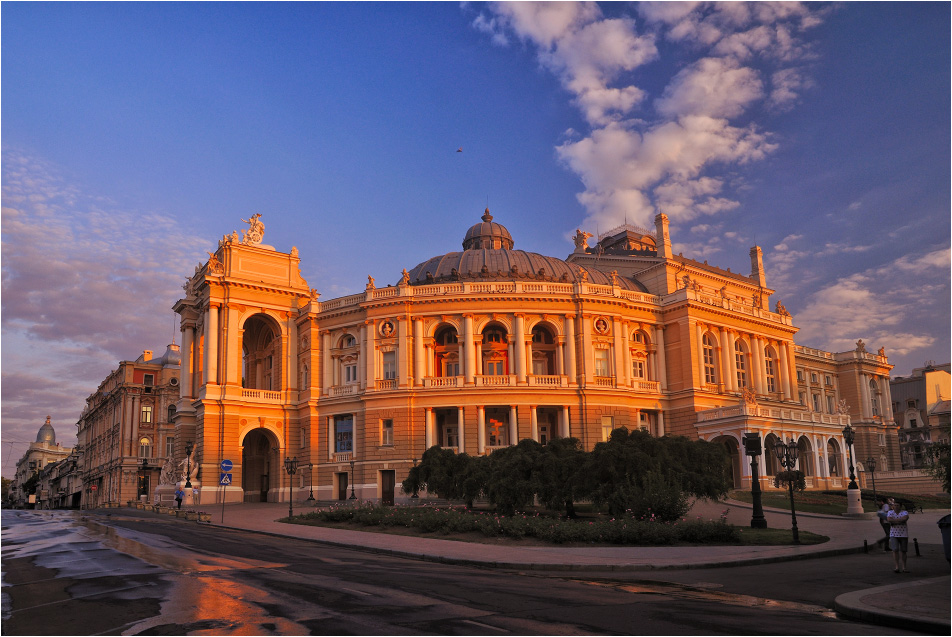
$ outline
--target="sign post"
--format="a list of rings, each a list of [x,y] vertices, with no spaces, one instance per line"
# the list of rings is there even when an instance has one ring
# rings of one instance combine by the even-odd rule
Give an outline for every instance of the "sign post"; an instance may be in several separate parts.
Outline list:
[[[224,458],[220,463],[220,477],[219,481],[222,505],[221,518],[222,525],[224,522],[224,512],[225,498],[227,491],[226,487],[232,483],[232,475],[231,471],[233,467],[232,461]]]

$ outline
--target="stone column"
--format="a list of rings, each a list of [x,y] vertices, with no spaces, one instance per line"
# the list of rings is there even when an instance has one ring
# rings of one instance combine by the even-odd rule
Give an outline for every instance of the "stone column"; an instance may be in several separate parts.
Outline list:
[[[762,395],[766,394],[765,378],[764,371],[764,353],[763,344],[759,336],[751,336],[752,357],[751,366],[757,394]]]
[[[730,359],[733,353],[727,328],[721,327],[719,331],[719,335],[721,356],[720,357],[721,371],[724,386],[726,391],[737,391],[736,380],[730,373]]]
[[[562,410],[560,413],[560,437],[570,437],[571,433],[571,430],[569,414],[569,406],[563,404]]]
[[[422,318],[417,318],[413,320],[414,328],[414,343],[413,347],[414,355],[413,386],[422,386],[425,373],[425,366],[424,349],[423,322]]]
[[[409,344],[407,318],[403,317],[399,317],[397,321],[398,339],[398,349],[396,358],[397,366],[397,383],[400,388],[406,388],[408,385],[408,368],[409,360],[408,353]]]
[[[778,342],[777,347],[779,355],[779,367],[778,371],[780,375],[781,384],[784,400],[792,400],[791,380],[789,370],[789,362],[787,357],[786,342]]]
[[[366,350],[362,357],[366,359],[365,371],[366,375],[365,380],[365,386],[370,389],[375,389],[376,385],[377,369],[377,361],[378,355],[376,343],[376,323],[372,320],[365,321],[366,337]]]
[[[582,334],[582,345],[581,350],[584,357],[584,367],[583,374],[586,386],[594,383],[594,351],[592,333],[591,316],[581,316]]]
[[[861,403],[861,417],[865,420],[870,419],[872,415],[871,412],[871,404],[869,390],[869,386],[866,374],[861,372],[859,375]]]
[[[664,331],[663,326],[660,325],[655,327],[655,336],[657,344],[657,350],[658,366],[660,386],[662,391],[666,391],[666,363],[664,339]]]
[[[570,385],[576,384],[578,375],[576,360],[576,355],[575,318],[571,315],[565,315],[565,334],[566,334],[564,355],[565,367],[564,373],[568,376],[568,381]]]
[[[518,384],[526,384],[526,357],[525,334],[525,322],[524,315],[520,314],[515,314],[515,330],[513,347],[514,367],[514,372],[516,375],[516,380]]]
[[[205,346],[207,354],[205,364],[205,380],[206,384],[217,384],[218,342],[218,323],[219,309],[217,305],[210,304],[206,314],[206,327]]]
[[[624,341],[620,319],[617,317],[612,317],[613,346],[614,350],[614,372],[616,385],[626,385],[628,373],[627,375],[625,368],[625,356],[626,344]]]
[[[529,405],[530,415],[530,435],[531,439],[537,442],[539,441],[538,418],[537,410],[537,406],[533,405]]]
[[[885,421],[889,424],[893,423],[894,419],[890,388],[888,377],[882,376],[879,378],[881,390],[881,394],[883,403],[882,408]]]
[[[482,406],[477,406],[477,454],[484,454],[486,445],[485,416],[485,408]]]
[[[739,381],[738,383],[735,350],[735,336],[729,329],[728,331],[727,355],[729,372],[731,380],[731,385],[735,391],[740,391]]]
[[[432,408],[426,407],[424,410],[425,420],[424,418],[425,428],[425,450],[433,446],[435,438],[434,433],[434,421]]]
[[[327,422],[328,457],[329,460],[333,460],[335,454],[336,436],[334,428],[334,416],[327,416],[326,422]]]
[[[474,385],[475,365],[475,349],[473,331],[473,319],[472,315],[464,315],[463,319],[464,357],[464,369],[465,385]]]
[[[367,377],[368,360],[371,350],[367,347],[368,331],[366,323],[359,327],[359,337],[358,344],[359,348],[358,363],[358,372],[359,386],[361,390],[370,389],[375,389],[375,382]]]
[[[704,329],[700,323],[695,323],[696,353],[698,357],[699,369],[698,386],[700,387],[704,386],[706,382],[704,353],[703,340]]]
[[[517,408],[514,404],[510,406],[509,421],[509,445],[515,445],[519,443],[519,438],[517,412]]]
[[[665,427],[664,423],[663,410],[659,408],[657,412],[657,418],[658,436],[660,437],[665,435]]]
[[[457,421],[458,425],[458,453],[464,453],[465,449],[465,434],[464,407],[458,407],[458,417]]]
[[[182,330],[183,336],[183,342],[181,350],[181,356],[180,373],[181,377],[180,396],[184,398],[189,398],[193,396],[192,379],[191,368],[192,370],[192,351],[194,335],[194,327],[190,325],[185,325]]]
[[[322,350],[323,382],[322,393],[328,396],[333,385],[333,365],[330,351],[331,347],[331,335],[329,330],[322,333]]]

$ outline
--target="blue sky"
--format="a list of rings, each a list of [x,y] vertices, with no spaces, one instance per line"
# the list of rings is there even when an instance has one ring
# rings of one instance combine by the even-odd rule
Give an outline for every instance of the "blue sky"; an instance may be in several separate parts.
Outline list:
[[[860,339],[886,350],[899,376],[929,360],[948,363],[950,347],[950,5],[946,3],[731,3],[495,4],[471,3],[2,3],[2,464],[5,477],[49,413],[61,443],[72,444],[84,401],[120,360],[135,359],[144,348],[163,352],[173,335],[173,306],[185,279],[225,233],[244,227],[240,220],[261,212],[268,244],[284,251],[299,247],[304,277],[328,299],[362,290],[368,274],[385,284],[430,256],[458,249],[465,231],[488,207],[513,235],[517,248],[565,258],[575,228],[602,232],[625,220],[650,227],[656,211],[669,214],[676,252],[746,273],[752,244],[763,247],[769,285],[793,314],[800,344],[838,352]]]

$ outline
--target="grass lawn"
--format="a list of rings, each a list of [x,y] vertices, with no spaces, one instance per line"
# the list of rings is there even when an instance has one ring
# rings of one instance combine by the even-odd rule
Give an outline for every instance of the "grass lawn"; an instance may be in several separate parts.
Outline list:
[[[809,491],[795,492],[794,497],[796,510],[804,512],[835,515],[845,513],[847,507],[846,490],[835,492]],[[912,501],[924,508],[941,508],[948,509],[950,505],[950,495],[915,495],[877,492],[878,497],[888,496]],[[764,491],[762,495],[762,506],[790,510],[789,491]],[[729,498],[748,503],[752,502],[751,491],[734,490],[729,493]],[[874,512],[878,510],[872,499],[872,492],[864,490],[862,504],[865,512]]]

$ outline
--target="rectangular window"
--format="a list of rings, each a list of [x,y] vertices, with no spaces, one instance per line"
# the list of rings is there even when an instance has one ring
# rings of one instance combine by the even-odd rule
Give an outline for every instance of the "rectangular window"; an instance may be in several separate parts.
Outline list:
[[[152,374],[145,374],[144,376],[144,380],[143,384],[148,387],[154,386],[154,375]]]
[[[826,375],[825,377],[825,381],[826,385],[831,386],[832,386],[833,382],[832,383],[832,378],[830,375]]]
[[[609,351],[606,349],[595,350],[595,376],[606,377],[610,376],[609,355]]]
[[[383,419],[381,426],[381,445],[386,446],[393,446],[393,419]]]
[[[394,379],[397,377],[396,370],[396,353],[392,351],[383,353],[383,378],[386,380]]]
[[[818,377],[816,373],[812,373],[811,371],[811,382],[815,384],[819,383],[818,382]]]
[[[804,380],[804,375],[803,370],[797,368],[796,373],[797,381],[799,382],[803,382]]]
[[[614,429],[613,416],[602,416],[601,419],[602,437],[602,441],[608,441],[610,437],[611,433]]]
[[[152,423],[153,407],[151,406],[143,405],[141,411],[140,423]]]
[[[533,374],[537,376],[546,375],[548,374],[547,365],[547,361],[544,359],[537,359],[533,361]]]
[[[775,370],[773,358],[765,358],[765,365],[767,385],[767,391],[772,393],[776,391]]]
[[[337,416],[335,419],[335,452],[340,453],[353,451],[353,418],[350,414],[345,416]]]
[[[174,436],[166,436],[166,457],[170,458],[174,458],[174,443],[175,439]]]
[[[458,376],[460,375],[459,366],[459,362],[446,362],[444,368],[444,377]]]
[[[737,381],[738,387],[742,388],[747,387],[746,362],[746,358],[744,352],[738,349],[735,353],[735,361],[737,376]]]
[[[453,424],[444,426],[444,439],[446,447],[458,447],[458,429],[457,425]]]
[[[306,448],[308,443],[307,428],[302,427],[300,430],[300,448]]]
[[[826,399],[827,401],[827,409],[828,413],[833,414],[835,413],[834,402],[833,396],[827,395]]]
[[[504,375],[504,361],[488,361],[484,363],[484,375],[499,376]]]
[[[799,396],[799,400],[800,404],[804,406],[806,405],[805,400],[805,393],[800,391]]]
[[[350,364],[345,366],[345,383],[354,383],[358,381],[357,374],[357,364]]]
[[[911,429],[912,428],[917,428],[917,419],[911,419],[909,421]]]
[[[820,396],[817,394],[813,394],[812,397],[813,407],[813,411],[818,412],[820,411]]]
[[[632,374],[633,378],[640,379],[645,379],[645,365],[644,361],[640,360],[636,360],[632,362]]]

